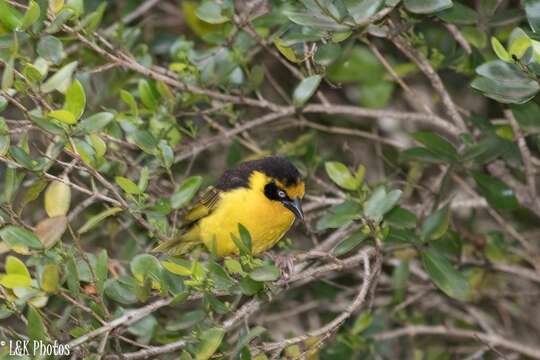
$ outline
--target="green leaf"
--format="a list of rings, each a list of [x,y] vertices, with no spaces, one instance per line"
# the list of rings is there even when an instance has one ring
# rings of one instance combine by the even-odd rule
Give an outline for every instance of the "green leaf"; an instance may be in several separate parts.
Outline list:
[[[31,0],[25,13],[22,19],[21,28],[26,30],[38,20],[40,16],[40,7],[35,1]]]
[[[174,274],[182,276],[191,276],[192,272],[191,268],[187,263],[186,266],[175,262],[169,261],[161,261],[161,264],[165,269]]]
[[[313,75],[302,80],[299,85],[295,89],[293,95],[293,104],[297,107],[304,105],[312,96],[316,91],[320,83],[321,79],[322,79],[320,75]]]
[[[410,228],[415,228],[417,221],[416,215],[412,212],[404,208],[397,206],[390,211],[385,217],[385,223],[394,227],[399,228],[405,229]]]
[[[2,76],[1,87],[2,90],[6,90],[10,89],[13,85],[14,81],[14,56],[12,55],[7,62],[4,63],[4,67]]]
[[[172,195],[170,201],[173,209],[178,209],[183,207],[188,204],[195,195],[201,186],[202,180],[202,176],[192,176],[183,181],[179,187]]]
[[[263,334],[267,330],[261,326],[255,326],[254,328],[250,329],[245,334],[241,335],[236,344],[233,350],[231,355],[231,359],[236,359],[241,350],[246,346],[254,339],[258,337]],[[263,359],[258,359],[261,360]]]
[[[138,300],[136,294],[137,289],[137,285],[136,280],[132,278],[127,276],[123,276],[118,278],[112,279],[107,279],[104,286],[104,292],[106,296],[113,300],[122,304],[128,305],[136,303]]]
[[[309,27],[316,29],[334,31],[345,31],[350,30],[350,27],[346,25],[338,23],[332,18],[318,12],[310,12],[286,11],[285,14],[289,19],[291,21],[296,24]]]
[[[449,225],[450,215],[449,206],[445,205],[428,216],[423,223],[420,232],[421,239],[424,241],[435,240],[441,237],[445,234],[447,230]]]
[[[525,11],[529,24],[531,28],[534,32],[540,32],[540,0],[524,0]]]
[[[364,215],[372,220],[377,223],[381,221],[384,215],[394,207],[397,203],[400,197],[402,192],[399,190],[393,190],[386,194],[386,190],[383,186],[379,186],[379,187],[375,189],[364,205]]]
[[[74,115],[74,114],[67,110],[55,110],[48,113],[48,116],[61,122],[70,125],[76,124],[77,123],[77,119]]]
[[[540,89],[540,86],[536,80],[530,78],[525,74],[516,66],[499,60],[489,62],[485,63],[476,68],[476,73],[481,76],[474,79],[471,86],[485,94],[486,96],[503,103],[512,103],[521,104],[526,102],[533,98]]]
[[[3,117],[0,117],[0,156],[4,156],[8,153],[10,146],[10,136],[9,134],[7,125]],[[0,103],[0,107],[1,109],[1,105]]]
[[[0,229],[0,238],[7,244],[11,247],[16,246],[25,246],[38,249],[42,248],[42,245],[38,238],[31,232],[21,227],[13,225],[8,225]]]
[[[51,34],[55,33],[61,30],[63,25],[75,15],[75,11],[71,8],[69,7],[65,7],[60,10],[60,12],[56,14],[56,16],[49,26],[45,29],[45,32]]]
[[[533,41],[521,28],[517,27],[512,31],[508,40],[508,52],[511,57],[516,57],[521,59],[525,54],[528,49],[533,45]]]
[[[240,224],[238,224],[238,229],[240,237],[239,239],[234,236],[234,234],[232,234],[233,241],[240,251],[241,255],[247,254],[251,255],[252,251],[252,240],[251,236],[249,232],[245,227],[244,225]]]
[[[28,320],[27,327],[27,333],[31,341],[46,341],[48,337],[46,328],[41,317],[40,313],[32,306],[28,306],[27,319]],[[39,353],[38,349],[36,349],[36,353]]]
[[[348,224],[352,222],[352,221],[361,217],[361,213],[362,207],[359,203],[350,199],[346,199],[343,203],[333,206],[329,209],[325,215],[320,218],[316,225],[316,231],[319,231],[331,228],[337,228]]]
[[[134,182],[127,178],[119,176],[115,177],[115,182],[121,187],[123,191],[129,194],[140,194],[143,192],[142,191]]]
[[[265,265],[256,268],[249,273],[249,277],[253,280],[262,282],[273,281],[278,280],[281,274],[280,269],[272,265]]]
[[[496,37],[491,37],[491,45],[493,50],[499,59],[506,62],[512,62],[512,58],[505,48],[499,41]]]
[[[114,118],[114,114],[107,112],[99,112],[88,117],[80,121],[75,129],[76,133],[88,134],[98,132],[108,125]]]
[[[131,260],[130,265],[130,269],[135,278],[140,281],[144,281],[144,279],[149,278],[153,280],[160,281],[161,269],[161,265],[158,259],[152,255],[146,254],[139,254]]]
[[[230,289],[234,285],[234,281],[221,265],[217,264],[214,260],[209,260],[207,268],[208,266],[209,275],[213,281],[215,289],[219,291],[226,291]]]
[[[223,2],[219,3],[214,1],[204,0],[201,5],[197,8],[196,13],[197,17],[203,21],[207,23],[214,24],[221,24],[229,21],[230,17],[223,8]]]
[[[28,277],[22,275],[16,274],[7,274],[5,275],[0,275],[0,285],[8,289],[27,288],[31,287],[31,285],[32,279]]]
[[[147,80],[141,79],[138,84],[138,89],[141,100],[145,106],[146,107],[151,110],[156,110],[159,104],[155,94],[151,87],[151,86]]]
[[[49,184],[44,197],[44,206],[48,216],[51,217],[59,216],[67,214],[69,210],[71,202],[71,188],[67,184],[62,181],[54,180]],[[65,180],[67,181],[67,177]]]
[[[41,277],[41,289],[46,292],[53,294],[57,292],[59,288],[60,277],[59,274],[59,269],[58,265],[53,263],[48,263],[44,268]]]
[[[114,215],[122,211],[122,209],[118,207],[112,207],[101,212],[96,215],[92,216],[78,231],[79,234],[83,234],[87,232],[92,229],[99,224],[104,220],[109,217]]]
[[[458,155],[457,151],[451,143],[447,140],[441,136],[435,133],[431,132],[417,132],[411,135],[413,138],[424,145],[431,152],[438,157],[446,160],[452,162],[458,160]]]
[[[125,90],[121,89],[120,92],[120,96],[123,101],[129,106],[130,110],[130,111],[134,116],[138,116],[138,108],[137,103],[134,96],[132,94]]]
[[[463,301],[467,301],[470,296],[470,288],[467,279],[458,271],[454,267],[447,258],[436,250],[432,248],[422,252],[421,256],[423,267],[437,287],[450,297]]]
[[[37,53],[43,58],[53,63],[58,65],[65,55],[63,45],[61,41],[57,38],[51,35],[46,35],[39,40],[37,47]]]
[[[64,109],[68,111],[73,114],[76,121],[82,116],[86,105],[86,97],[84,89],[82,85],[78,80],[74,80],[71,84],[67,90],[65,100]]]
[[[5,270],[7,274],[12,275],[18,275],[26,277],[30,279],[31,279],[30,273],[29,272],[25,264],[21,260],[16,257],[12,256],[7,256],[5,264]]]
[[[57,90],[63,93],[65,93],[69,86],[71,82],[71,78],[79,62],[75,61],[64,66],[53,75],[46,81],[42,84],[41,89],[42,92],[47,93]]]
[[[34,169],[35,163],[25,150],[18,146],[11,146],[9,152],[12,157],[17,163],[30,170]]]
[[[224,328],[214,328],[208,329],[201,333],[199,337],[200,340],[195,349],[194,354],[196,360],[207,360],[216,352],[220,345],[222,341],[225,334]]]
[[[72,253],[69,253],[66,260],[65,265],[66,263],[66,269],[65,274],[66,272],[68,288],[73,295],[77,297],[80,292],[80,282],[79,271]]]
[[[280,53],[288,60],[294,63],[298,63],[301,61],[292,47],[288,46],[286,42],[282,40],[278,37],[277,36],[274,40],[274,44]]]
[[[385,1],[383,0],[358,0],[354,1],[347,1],[347,8],[349,13],[354,20],[356,24],[363,24],[368,18],[376,13],[383,5]]]
[[[0,112],[4,111],[6,108],[8,104],[8,102],[6,98],[2,96],[0,96]]]
[[[512,189],[506,185],[503,181],[485,174],[478,171],[472,171],[471,174],[476,182],[482,196],[484,196],[490,205],[498,209],[505,210],[513,210],[518,208],[519,206],[518,202]]]
[[[341,53],[341,48],[339,45],[331,43],[327,43],[320,46],[314,56],[315,62],[323,66],[327,66],[331,64],[339,58]]]
[[[479,17],[475,10],[469,7],[458,2],[455,2],[453,6],[445,10],[436,13],[436,16],[443,20],[447,22],[458,24],[474,24],[478,21]]]
[[[129,139],[133,142],[142,150],[146,153],[152,155],[156,154],[159,143],[151,133],[145,130],[137,130],[130,134],[129,135]]]
[[[336,184],[345,189],[353,191],[358,189],[360,186],[362,184],[365,172],[365,167],[361,166],[358,168],[357,173],[354,177],[347,167],[343,164],[339,162],[335,161],[330,161],[325,163],[325,169],[328,175]]]
[[[357,231],[345,239],[340,242],[333,250],[333,254],[336,256],[340,256],[344,255],[348,253],[362,243],[368,236],[361,231]]]
[[[27,79],[30,83],[35,84],[39,83],[42,80],[43,76],[39,69],[32,64],[30,63],[26,63],[22,71],[23,76]]]
[[[22,18],[23,18],[22,14],[10,5],[4,0],[0,0],[0,23],[4,25],[8,30],[15,30],[21,27],[22,23]]]
[[[404,5],[407,10],[413,13],[422,14],[428,14],[433,13],[447,9],[453,6],[452,0],[403,0]]]
[[[99,253],[96,263],[96,290],[99,295],[102,296],[104,289],[104,285],[108,275],[108,255],[106,249],[102,249]]]

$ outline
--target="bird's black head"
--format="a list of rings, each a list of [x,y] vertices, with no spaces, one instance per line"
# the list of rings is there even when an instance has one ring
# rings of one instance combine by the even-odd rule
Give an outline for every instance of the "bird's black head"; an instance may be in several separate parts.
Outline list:
[[[279,202],[294,213],[299,218],[303,217],[300,202],[304,195],[304,182],[300,173],[294,165],[288,160],[282,157],[273,156],[256,160],[244,162],[233,168],[226,171],[220,179],[217,185],[218,189],[225,191],[241,187],[248,187],[261,192],[270,200]]]

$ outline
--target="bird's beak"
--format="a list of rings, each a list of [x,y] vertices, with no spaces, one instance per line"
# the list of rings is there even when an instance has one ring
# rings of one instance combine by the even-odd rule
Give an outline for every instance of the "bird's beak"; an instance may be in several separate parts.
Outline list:
[[[293,200],[284,200],[283,203],[286,208],[293,212],[297,219],[304,221],[304,215],[301,206],[301,201],[298,197]]]

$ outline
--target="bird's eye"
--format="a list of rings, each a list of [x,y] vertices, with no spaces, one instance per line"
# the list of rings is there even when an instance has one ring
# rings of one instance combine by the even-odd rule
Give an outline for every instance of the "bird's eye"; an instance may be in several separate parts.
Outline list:
[[[278,191],[278,196],[281,198],[285,198],[286,196],[285,192],[281,190]]]

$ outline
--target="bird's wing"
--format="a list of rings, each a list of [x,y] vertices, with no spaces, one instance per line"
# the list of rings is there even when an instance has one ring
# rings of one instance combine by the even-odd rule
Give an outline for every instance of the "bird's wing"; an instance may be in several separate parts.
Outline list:
[[[202,218],[203,218],[212,212],[215,208],[220,196],[220,190],[214,187],[210,186],[203,192],[198,200],[188,211],[185,215],[179,227],[186,230],[183,234],[173,239],[162,242],[155,247],[151,252],[159,252],[174,256],[178,256],[187,252],[201,242],[198,237],[198,233],[189,228]]]
[[[191,207],[185,215],[182,222],[181,227],[187,227],[204,217],[211,213],[214,209],[219,199],[221,191],[213,186],[209,186],[201,195],[197,202]]]

